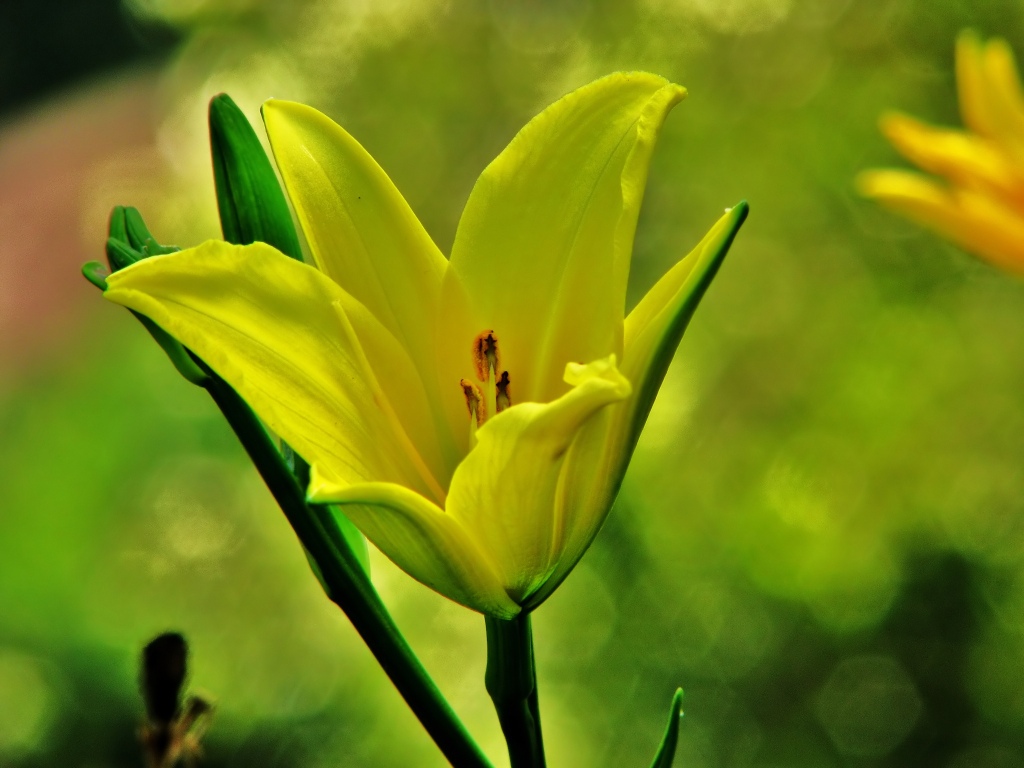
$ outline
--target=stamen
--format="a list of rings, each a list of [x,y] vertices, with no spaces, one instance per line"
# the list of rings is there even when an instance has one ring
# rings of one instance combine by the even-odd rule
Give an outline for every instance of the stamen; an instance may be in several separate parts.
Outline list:
[[[460,382],[466,402],[468,410],[471,416],[473,425],[477,427],[482,426],[487,417],[487,409],[480,388],[474,383],[466,379],[461,379]]]
[[[496,371],[500,363],[500,358],[498,348],[498,341],[492,329],[479,334],[474,341],[473,355],[476,373],[479,381],[486,382],[490,374]]]
[[[496,403],[495,412],[500,413],[511,405],[510,386],[510,380],[508,371],[503,371],[499,380],[496,385]]]
[[[482,426],[487,417],[487,408],[480,389],[476,384],[466,379],[461,379],[460,383],[470,416],[470,423],[469,444],[472,449],[478,443],[476,434],[479,427]]]

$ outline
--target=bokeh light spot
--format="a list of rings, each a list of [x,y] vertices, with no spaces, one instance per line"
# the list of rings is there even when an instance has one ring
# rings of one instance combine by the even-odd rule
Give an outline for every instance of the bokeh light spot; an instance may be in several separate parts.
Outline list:
[[[44,740],[54,713],[54,698],[40,664],[35,658],[11,649],[0,648],[0,758],[10,758],[32,752]]]
[[[903,667],[889,656],[866,655],[846,659],[836,667],[818,696],[815,707],[818,718],[840,753],[861,757],[881,757],[894,749],[910,734],[921,715],[922,703],[916,687]]]

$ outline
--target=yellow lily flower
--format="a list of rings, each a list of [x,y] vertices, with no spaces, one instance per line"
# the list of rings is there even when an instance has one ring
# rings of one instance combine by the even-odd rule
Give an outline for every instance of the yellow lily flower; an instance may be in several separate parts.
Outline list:
[[[882,130],[898,151],[926,171],[946,178],[943,184],[920,174],[897,170],[873,170],[862,173],[857,180],[860,191],[895,211],[931,229],[960,246],[1002,268],[1024,274],[1024,96],[1011,49],[1002,39],[981,43],[972,32],[961,33],[956,45],[956,70],[961,114],[968,131],[934,128],[900,114],[886,115],[881,122]]]
[[[147,315],[200,356],[245,398],[259,416],[313,466],[309,499],[338,505],[380,550],[414,578],[465,606],[506,620],[544,600],[583,555],[608,512],[644,421],[684,327],[747,213],[743,203],[725,214],[692,253],[668,272],[624,319],[626,284],[633,237],[651,155],[664,118],[686,90],[652,74],[613,74],[567,95],[527,124],[477,181],[459,224],[451,258],[445,259],[385,173],[348,133],[311,107],[275,100],[264,105],[264,119],[275,156],[317,268],[291,260],[263,243],[240,247],[213,240],[190,250],[150,258],[109,276],[106,298]]]

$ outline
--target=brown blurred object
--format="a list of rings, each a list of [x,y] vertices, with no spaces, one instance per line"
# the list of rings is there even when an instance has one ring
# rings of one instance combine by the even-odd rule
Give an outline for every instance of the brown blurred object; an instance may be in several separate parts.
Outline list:
[[[147,721],[139,732],[149,768],[168,768],[197,765],[202,753],[201,740],[212,713],[212,704],[200,696],[192,695],[183,701],[182,693],[188,670],[188,645],[183,635],[176,632],[167,632],[156,637],[145,646],[142,656],[141,687],[147,711]]]
[[[95,215],[101,206],[107,211],[126,191],[107,170],[155,161],[156,73],[147,72],[108,80],[74,91],[0,125],[0,361],[6,373],[35,359],[40,352],[63,338],[71,341],[87,299],[98,304],[95,290],[79,275],[82,262],[104,259],[105,214]],[[114,183],[104,185],[101,180],[109,176]]]

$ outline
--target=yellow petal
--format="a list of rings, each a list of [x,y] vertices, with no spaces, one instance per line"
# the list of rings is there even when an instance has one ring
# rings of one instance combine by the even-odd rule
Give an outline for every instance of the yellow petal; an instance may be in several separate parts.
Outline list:
[[[983,56],[981,43],[972,31],[964,31],[957,38],[955,63],[959,105],[964,124],[974,132],[982,136],[991,137],[995,136],[982,61]]]
[[[263,105],[263,114],[274,155],[317,266],[362,304],[405,346],[423,377],[428,393],[435,398],[434,326],[441,280],[447,263],[391,180],[359,143],[343,129],[315,109],[296,103],[272,100]]]
[[[1024,211],[1024,173],[1000,147],[987,139],[953,130],[934,128],[905,115],[891,114],[882,118],[881,129],[897,150],[923,170],[943,176],[960,185],[976,189],[986,189],[1001,196],[1011,205],[1019,205]]]
[[[995,39],[988,42],[984,49],[982,62],[990,114],[996,135],[1020,165],[1024,167],[1024,99],[1012,52],[1005,40]]]
[[[892,170],[875,170],[861,173],[856,182],[862,194],[877,200],[887,207],[935,231],[969,251],[1003,268],[1024,274],[1024,217],[995,198],[969,189],[948,189],[918,174]]]
[[[328,479],[315,464],[309,494],[311,500],[320,503],[336,503],[343,507],[344,514],[395,564],[418,581],[466,607],[504,619],[513,618],[521,609],[507,594],[489,558],[458,522],[422,496],[402,486],[389,483],[368,483],[349,485]]]
[[[329,467],[332,474],[348,482],[383,480],[401,482],[443,500],[444,494],[416,448],[402,428],[386,395],[379,386],[343,306],[351,301],[338,286],[315,269],[287,257],[261,242],[246,247],[211,241],[192,249],[147,259],[109,276],[105,298],[144,314],[200,356],[245,399],[259,416],[309,461]]]
[[[339,290],[341,308],[353,329],[376,381],[399,422],[441,488],[446,488],[461,456],[455,451],[453,442],[444,439],[448,429],[440,427],[437,418],[439,412],[430,401],[418,369],[405,348],[368,309],[343,290]]]
[[[531,120],[481,175],[470,196],[457,231],[445,287],[443,334],[449,341],[448,356],[440,367],[453,382],[472,371],[467,351],[478,332],[492,329],[500,340],[503,368],[508,369],[519,401],[549,401],[566,391],[561,372],[568,361],[596,359],[620,351],[626,281],[635,227],[653,147],[668,110],[685,95],[685,89],[646,73],[619,74],[603,78],[562,98]],[[448,401],[453,414],[460,406],[456,391]]]
[[[1024,164],[1024,102],[1011,51],[1004,41],[996,40],[983,44],[973,32],[967,31],[958,36],[956,52],[956,67],[960,106],[964,123],[976,133],[1000,143],[1020,164]]]
[[[565,545],[557,569],[527,605],[533,607],[547,597],[561,582],[590,545],[612,504],[641,431],[667,369],[691,316],[712,280],[747,215],[747,204],[742,202],[723,216],[694,250],[663,276],[630,313],[625,322],[625,349],[621,372],[633,383],[633,394],[621,407],[605,409],[585,426],[568,454],[562,478],[563,512],[558,524]]]
[[[566,453],[582,427],[602,409],[629,396],[631,385],[617,370],[614,356],[584,365],[569,364],[565,376],[572,389],[550,404],[525,403],[509,408],[488,421],[477,433],[478,443],[455,472],[448,495],[447,510],[492,558],[508,593],[519,603],[539,587],[555,567],[563,543],[557,533],[559,478]]]

